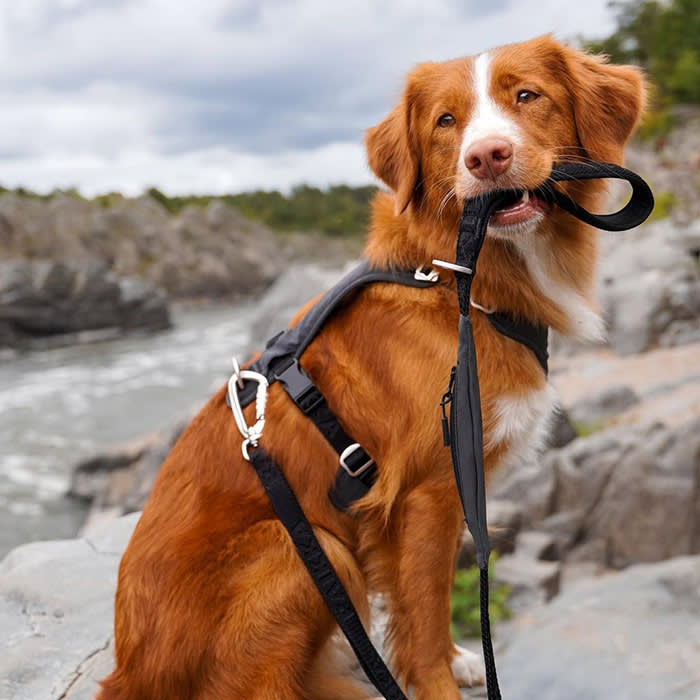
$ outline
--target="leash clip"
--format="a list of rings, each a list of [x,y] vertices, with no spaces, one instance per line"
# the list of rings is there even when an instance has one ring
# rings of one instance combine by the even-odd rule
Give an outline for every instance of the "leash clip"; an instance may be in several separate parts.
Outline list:
[[[263,374],[250,370],[242,370],[237,360],[232,358],[233,372],[228,383],[228,393],[229,403],[238,429],[244,439],[242,445],[242,453],[245,459],[250,462],[249,447],[257,447],[262,434],[265,423],[265,411],[267,396],[268,380]],[[245,381],[254,381],[258,383],[256,395],[256,421],[254,425],[248,427],[238,396],[238,389],[243,388]]]

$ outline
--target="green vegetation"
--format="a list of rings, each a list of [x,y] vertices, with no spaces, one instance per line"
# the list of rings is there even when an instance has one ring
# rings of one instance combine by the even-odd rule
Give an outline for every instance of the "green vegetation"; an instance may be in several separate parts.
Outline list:
[[[616,12],[618,28],[611,36],[603,40],[585,42],[590,50],[607,54],[614,62],[635,63],[643,67],[658,87],[661,97],[669,98],[676,103],[700,103],[700,3],[696,0],[614,0],[609,4]]]
[[[160,203],[171,213],[177,213],[187,205],[206,206],[213,200],[220,200],[238,210],[246,217],[258,220],[277,231],[293,231],[318,232],[333,236],[348,236],[363,233],[366,229],[369,216],[369,203],[377,190],[375,186],[353,187],[341,185],[324,190],[306,185],[294,187],[289,197],[275,190],[223,195],[216,197],[208,195],[198,196],[167,196],[156,188],[151,188],[145,193]]]
[[[587,422],[579,421],[573,421],[572,424],[577,437],[586,437],[602,430],[605,426],[605,421],[600,420],[598,421]]]
[[[650,218],[652,220],[657,220],[667,218],[678,202],[678,197],[672,192],[663,190],[654,193],[655,205]]]
[[[479,583],[480,573],[477,567],[467,569],[460,569],[456,572],[451,600],[451,628],[454,638],[480,637],[480,602]],[[502,585],[490,585],[490,591],[489,614],[492,622],[497,622],[510,617],[510,611],[507,605],[507,601],[510,594],[510,587]],[[493,554],[489,562],[489,573],[492,580],[495,557]]]
[[[607,54],[614,63],[634,63],[645,69],[654,86],[651,104],[639,131],[640,138],[647,140],[663,138],[673,127],[672,106],[679,103],[690,104],[700,104],[700,2],[696,0],[612,0],[609,4],[616,12],[617,28],[613,34],[602,40],[584,41],[585,47],[593,52]]]

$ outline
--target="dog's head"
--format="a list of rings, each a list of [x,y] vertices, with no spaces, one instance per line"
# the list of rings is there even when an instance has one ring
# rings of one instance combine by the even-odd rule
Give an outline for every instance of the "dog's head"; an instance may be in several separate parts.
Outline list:
[[[394,191],[397,214],[409,208],[416,214],[425,213],[433,219],[458,215],[462,200],[497,188],[523,190],[522,200],[492,215],[489,234],[505,239],[536,228],[549,211],[547,205],[531,193],[545,181],[556,162],[591,159],[622,164],[624,146],[635,127],[643,109],[645,90],[642,74],[636,67],[608,65],[602,58],[588,55],[546,36],[522,43],[506,46],[469,58],[419,65],[410,75],[401,101],[383,122],[368,131],[366,139],[370,168]]]

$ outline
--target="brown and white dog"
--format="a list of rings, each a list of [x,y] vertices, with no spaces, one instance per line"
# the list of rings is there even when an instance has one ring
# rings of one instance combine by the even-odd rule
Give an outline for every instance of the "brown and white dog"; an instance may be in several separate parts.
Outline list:
[[[393,191],[376,195],[366,255],[377,267],[419,268],[435,258],[453,260],[462,200],[498,187],[523,190],[521,201],[493,214],[472,289],[476,309],[473,314],[484,423],[486,470],[527,449],[553,404],[544,373],[530,350],[493,330],[484,312],[496,309],[578,338],[598,338],[603,328],[592,297],[596,249],[596,231],[533,196],[557,162],[590,159],[621,163],[624,146],[640,116],[644,100],[644,81],[637,68],[615,66],[544,37],[467,58],[420,65],[410,74],[400,103],[366,138],[370,167]],[[366,615],[368,593],[384,593],[390,605],[391,662],[402,683],[413,688],[417,700],[458,700],[458,684],[479,678],[475,657],[456,648],[449,633],[449,600],[462,520],[448,449],[443,448],[438,406],[457,353],[458,307],[452,275],[443,274],[440,285],[424,290],[392,284],[371,284],[331,319],[304,354],[302,364],[346,429],[380,465],[377,483],[347,514],[334,508],[327,497],[338,466],[337,455],[276,383],[270,388],[263,446],[283,469],[319,539],[359,610]],[[241,440],[221,389],[183,434],[167,459],[121,563],[115,613],[116,669],[101,685],[100,700],[349,700],[367,695],[335,674],[328,658],[335,625],[249,464],[241,457]],[[601,194],[599,183],[569,183],[562,188],[589,209]]]

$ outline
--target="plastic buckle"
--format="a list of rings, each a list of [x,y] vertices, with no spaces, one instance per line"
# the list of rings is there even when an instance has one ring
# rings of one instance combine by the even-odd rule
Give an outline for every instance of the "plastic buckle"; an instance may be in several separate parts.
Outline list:
[[[300,366],[295,358],[290,366],[274,376],[282,382],[287,393],[302,411],[307,414],[323,401],[323,397],[318,391],[315,385],[309,377]],[[306,400],[311,396],[313,400],[309,402]],[[313,396],[314,391],[317,395],[314,400]]]
[[[357,477],[369,469],[375,463],[373,459],[369,457],[367,461],[360,465],[357,469],[353,470],[346,462],[347,458],[357,450],[364,450],[359,443],[353,443],[344,449],[339,458],[339,465],[352,477]]]

